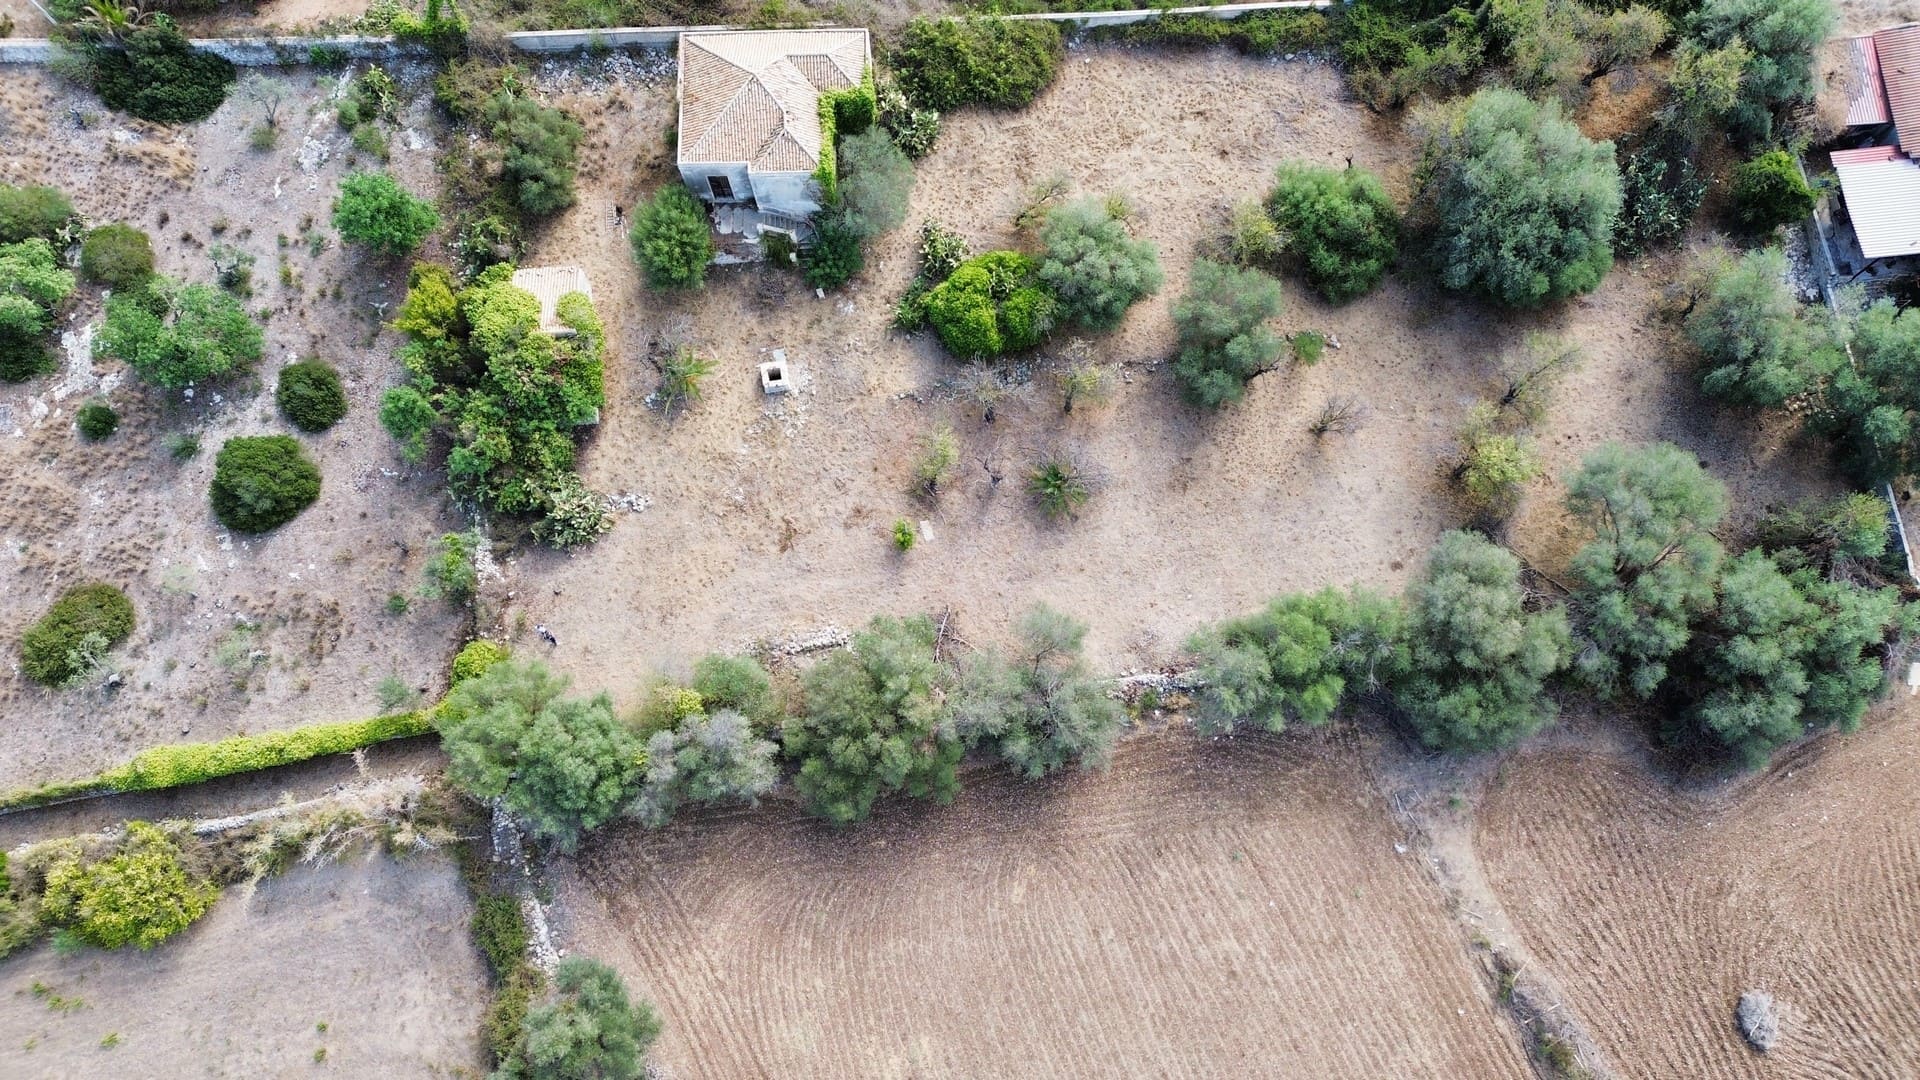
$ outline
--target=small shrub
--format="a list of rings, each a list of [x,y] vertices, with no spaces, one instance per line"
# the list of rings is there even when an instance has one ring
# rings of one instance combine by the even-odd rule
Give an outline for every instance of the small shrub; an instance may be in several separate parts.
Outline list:
[[[451,672],[451,680],[454,685],[480,675],[497,663],[508,658],[507,648],[485,639],[478,639],[463,646],[453,661]]]
[[[1059,29],[1050,22],[991,19],[916,19],[908,24],[889,60],[908,99],[944,113],[967,104],[978,104],[1013,110],[1026,106],[1051,82],[1064,49]]]
[[[81,256],[81,273],[87,280],[116,289],[132,288],[146,281],[154,270],[154,257],[149,238],[143,231],[123,223],[112,223],[89,231],[83,244]]]
[[[864,268],[864,254],[861,234],[839,213],[827,212],[814,218],[815,234],[812,244],[803,251],[802,272],[806,284],[819,289],[837,288],[853,278]]]
[[[80,407],[76,415],[76,425],[81,435],[89,441],[98,441],[108,438],[117,430],[120,418],[118,413],[109,405],[100,401],[90,401]]]
[[[30,239],[58,240],[76,218],[71,202],[63,192],[51,186],[17,186],[0,183],[0,244],[11,244]]]
[[[670,412],[681,405],[698,401],[701,396],[701,383],[717,367],[714,361],[699,357],[690,346],[682,346],[671,353],[661,364],[661,387],[659,392],[663,409]]]
[[[416,464],[424,460],[427,450],[427,439],[438,421],[438,415],[429,400],[411,385],[390,388],[383,396],[380,411],[381,425],[401,444],[401,455],[407,462]]]
[[[478,554],[484,538],[477,532],[448,533],[439,538],[425,566],[425,583],[421,592],[430,599],[444,599],[456,605],[464,604],[471,600],[478,586]]]
[[[909,159],[918,160],[930,153],[937,141],[941,125],[941,116],[937,110],[916,107],[899,88],[888,86],[879,91],[877,106],[880,126],[893,138],[895,144]]]
[[[190,925],[209,909],[219,894],[218,887],[187,870],[179,843],[156,826],[138,821],[129,823],[126,839],[114,855],[92,863],[76,858],[58,863],[48,871],[42,903],[43,916],[88,944],[111,950],[130,944],[149,950]]]
[[[53,369],[54,365],[46,343],[57,306],[72,292],[75,283],[73,275],[60,266],[54,247],[46,239],[32,238],[0,246],[0,377],[16,382]]]
[[[519,902],[514,896],[490,894],[478,898],[472,920],[473,937],[497,983],[504,980],[525,963],[527,947],[532,938]]]
[[[1784,150],[1775,149],[1741,164],[1734,170],[1732,196],[1736,217],[1744,227],[1757,232],[1770,232],[1780,226],[1802,221],[1813,212],[1816,198],[1790,154]]]
[[[1195,263],[1187,292],[1172,307],[1180,350],[1172,369],[1188,402],[1214,408],[1242,400],[1248,381],[1271,368],[1283,349],[1282,341],[1266,323],[1280,313],[1282,298],[1279,283],[1259,271],[1200,260]]]
[[[538,217],[553,214],[573,204],[576,149],[585,131],[567,112],[543,105],[530,98],[502,93],[494,98],[489,110],[493,139],[502,147],[501,178],[522,213]]]
[[[1149,241],[1131,237],[1114,201],[1085,198],[1055,208],[1047,214],[1040,239],[1046,251],[1036,277],[1058,304],[1060,316],[1091,329],[1104,330],[1117,326],[1131,304],[1157,291],[1162,281],[1156,246]]]
[[[935,219],[929,218],[922,223],[919,251],[922,278],[929,282],[943,281],[971,256],[970,248],[964,237]]]
[[[861,134],[844,136],[840,141],[837,153],[841,210],[847,228],[865,240],[892,231],[904,222],[914,183],[914,167],[883,130],[870,129]]]
[[[1234,264],[1249,267],[1269,266],[1277,261],[1285,247],[1285,239],[1262,203],[1250,198],[1236,203],[1230,212],[1228,234],[1226,243],[1227,255]]]
[[[278,138],[278,128],[265,124],[261,124],[254,127],[249,134],[249,144],[252,149],[259,152],[271,151],[277,146]]]
[[[1689,226],[1705,195],[1708,183],[1699,176],[1690,158],[1684,155],[1667,156],[1645,148],[1628,155],[1621,167],[1622,208],[1614,230],[1614,243],[1623,254],[1636,255],[1675,241]]]
[[[1294,362],[1300,365],[1309,367],[1315,365],[1321,357],[1327,340],[1319,331],[1305,330],[1291,335],[1290,341]]]
[[[315,358],[288,365],[282,369],[276,391],[276,404],[283,415],[300,430],[311,433],[325,432],[346,415],[348,404],[338,372],[331,365]]]
[[[1028,469],[1027,488],[1045,515],[1053,520],[1074,515],[1094,494],[1094,480],[1090,470],[1071,455],[1056,453],[1043,457]]]
[[[952,429],[942,424],[922,439],[916,451],[912,467],[915,493],[930,499],[937,498],[940,484],[952,476],[958,460],[959,443]]]
[[[643,1075],[646,1050],[659,1035],[661,1022],[646,1002],[633,1003],[617,973],[602,963],[576,956],[561,960],[555,975],[555,1001],[528,1009],[518,1036],[496,1075],[543,1080],[583,1077],[635,1080]]]
[[[896,549],[903,553],[910,551],[915,545],[917,539],[913,524],[907,518],[898,518],[894,523],[892,529],[892,539]]]
[[[21,669],[31,679],[47,686],[65,686],[90,674],[107,650],[125,640],[135,627],[134,607],[122,591],[111,585],[96,582],[74,586],[61,595],[44,616],[26,631],[21,640]]]
[[[524,964],[516,968],[497,986],[482,1022],[483,1034],[488,1047],[497,1062],[505,1062],[522,1040],[526,1015],[545,988],[545,978],[537,968]]]
[[[962,359],[987,359],[1036,346],[1052,328],[1055,306],[1052,297],[1035,283],[1036,264],[1030,258],[1015,252],[991,252],[969,259],[925,296],[926,316],[947,349]]]
[[[634,256],[644,273],[648,287],[654,289],[697,288],[703,285],[705,272],[715,253],[711,231],[703,206],[681,185],[675,182],[661,189],[636,212],[630,238]]]
[[[166,447],[170,457],[177,462],[183,462],[191,459],[197,455],[200,449],[200,441],[198,435],[191,433],[175,433],[167,436]]]
[[[429,201],[412,195],[386,173],[353,172],[342,180],[333,211],[333,225],[346,241],[365,246],[388,256],[403,256],[417,249],[426,236],[439,226],[439,216]]]
[[[244,533],[262,533],[291,521],[320,497],[321,472],[307,457],[297,441],[288,436],[246,436],[228,439],[216,456],[216,472],[209,491],[215,515],[223,526]]]
[[[545,485],[540,492],[544,504],[543,517],[531,527],[535,537],[556,548],[566,548],[593,542],[612,528],[612,520],[605,497],[589,488],[577,473],[569,471],[560,474]]]
[[[418,693],[407,681],[396,674],[390,674],[381,679],[376,686],[376,697],[379,702],[382,712],[390,712],[412,707],[417,703]]]

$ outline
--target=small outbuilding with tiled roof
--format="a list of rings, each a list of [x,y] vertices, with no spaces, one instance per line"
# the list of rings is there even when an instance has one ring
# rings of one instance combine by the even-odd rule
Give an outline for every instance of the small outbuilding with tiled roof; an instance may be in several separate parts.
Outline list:
[[[870,38],[865,28],[704,32],[681,34],[679,46],[679,118],[677,164],[683,180],[697,196],[718,206],[750,205],[764,212],[805,219],[823,206],[822,175],[832,184],[833,101],[839,94],[871,87]]]

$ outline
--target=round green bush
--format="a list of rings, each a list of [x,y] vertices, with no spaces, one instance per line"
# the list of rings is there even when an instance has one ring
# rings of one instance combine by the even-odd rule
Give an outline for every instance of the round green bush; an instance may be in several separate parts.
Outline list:
[[[50,186],[16,186],[0,183],[0,244],[10,244],[33,238],[53,240],[73,221],[75,214],[71,202],[63,192]]]
[[[120,418],[118,413],[110,406],[103,402],[93,401],[82,405],[76,414],[76,425],[83,437],[90,441],[99,441],[111,436],[117,429]]]
[[[227,528],[246,533],[266,532],[295,518],[318,498],[321,487],[321,472],[305,455],[297,441],[288,436],[255,436],[231,438],[223,445],[216,458],[216,473],[209,491],[216,518]]]
[[[1743,226],[1763,233],[1802,220],[1813,212],[1816,196],[1803,177],[1792,156],[1785,151],[1775,149],[1737,166],[1733,174],[1732,197],[1736,215]]]
[[[107,583],[85,583],[68,589],[21,638],[22,671],[31,679],[47,686],[62,686],[87,674],[105,651],[125,640],[136,625],[133,606],[121,590]]]
[[[128,35],[124,49],[94,49],[91,55],[94,89],[108,106],[160,124],[192,123],[208,117],[219,108],[236,76],[233,64],[218,55],[194,48],[171,22],[150,24]]]
[[[466,680],[483,674],[494,665],[507,659],[509,654],[506,648],[489,640],[479,639],[466,644],[456,656],[452,665],[452,684],[457,685]]]
[[[276,390],[276,402],[283,415],[300,430],[311,433],[323,432],[331,427],[347,414],[348,404],[339,374],[331,365],[316,359],[291,364],[282,370]]]
[[[1036,262],[1016,252],[996,251],[970,258],[925,296],[926,317],[948,350],[962,359],[990,359],[1011,351],[1021,351],[1038,345],[1053,327],[1057,306],[1053,295],[1035,283]]]
[[[154,272],[154,257],[149,238],[143,231],[123,223],[113,223],[91,230],[83,241],[81,256],[81,272],[86,279],[115,289],[131,288],[143,282]]]

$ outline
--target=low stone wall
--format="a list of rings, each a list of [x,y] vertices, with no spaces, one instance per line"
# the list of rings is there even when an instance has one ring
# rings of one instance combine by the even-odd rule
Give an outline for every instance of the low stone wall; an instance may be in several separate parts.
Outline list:
[[[223,57],[238,66],[292,66],[309,64],[314,48],[323,48],[350,59],[390,59],[405,56],[427,54],[422,46],[400,43],[389,37],[350,36],[324,37],[276,37],[193,39],[192,45]],[[46,64],[54,53],[53,43],[46,39],[0,40],[0,64]]]
[[[726,31],[737,28],[723,25],[671,27],[628,27],[605,29],[560,30],[515,32],[506,35],[507,41],[519,50],[537,53],[563,52],[587,48],[612,47],[670,47],[676,43],[681,33]]]
[[[1285,10],[1320,9],[1334,6],[1335,0],[1277,0],[1272,2],[1186,7],[1166,9],[1138,9],[1096,12],[1049,12],[1003,16],[1008,20],[1070,22],[1081,28],[1130,25],[1167,15],[1196,16],[1225,20],[1259,12]]]

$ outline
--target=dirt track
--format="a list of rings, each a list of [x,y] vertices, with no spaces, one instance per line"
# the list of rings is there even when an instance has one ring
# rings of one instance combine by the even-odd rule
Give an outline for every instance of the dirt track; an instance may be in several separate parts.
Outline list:
[[[836,833],[784,807],[685,820],[659,833],[614,828],[562,873],[559,903],[571,946],[611,961],[672,1020],[656,1055],[675,1077],[1102,1076],[1527,1077],[1515,1039],[1424,873],[1365,777],[1365,748],[1352,737],[1252,740],[1209,748],[1180,733],[1144,735],[1125,745],[1111,773],[1030,786],[982,775],[951,809],[888,805],[871,825]]]

